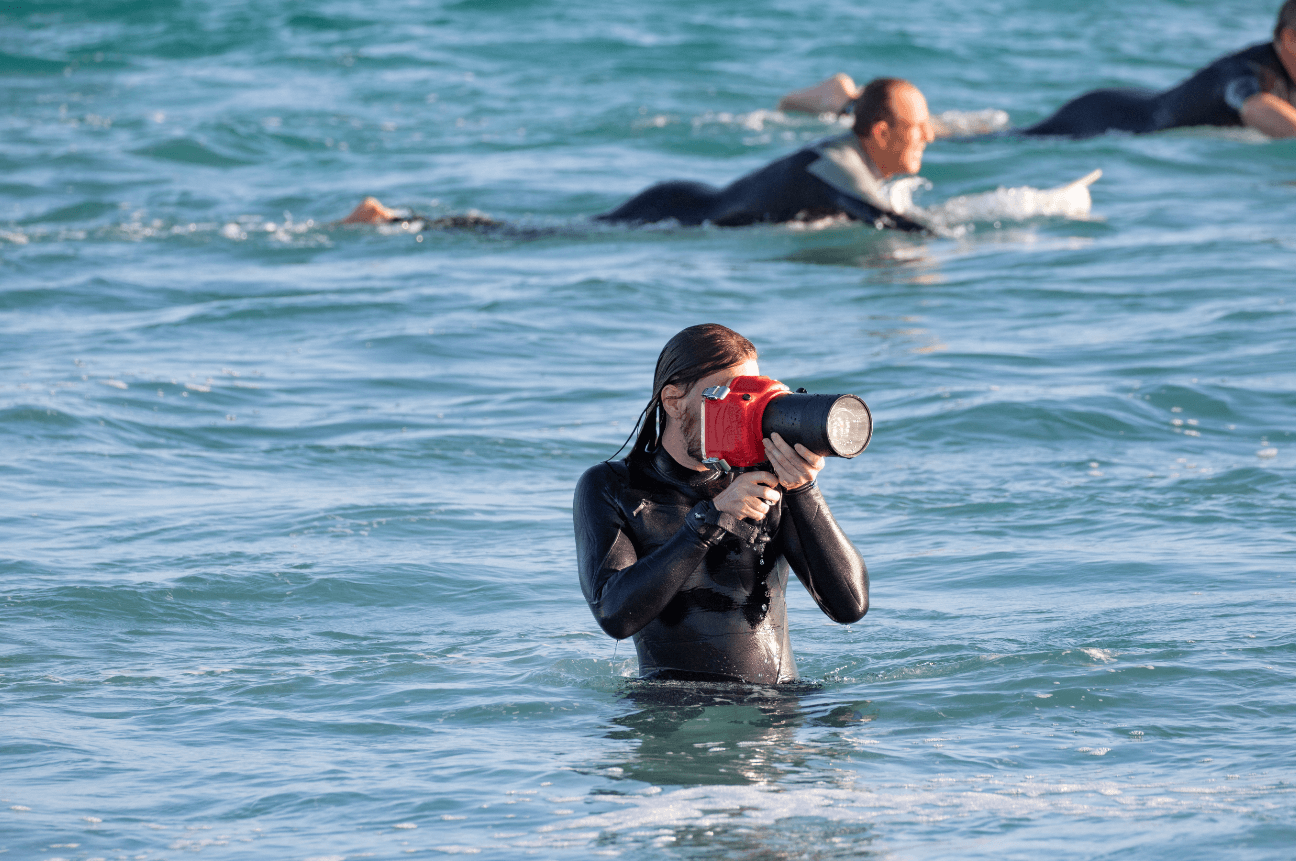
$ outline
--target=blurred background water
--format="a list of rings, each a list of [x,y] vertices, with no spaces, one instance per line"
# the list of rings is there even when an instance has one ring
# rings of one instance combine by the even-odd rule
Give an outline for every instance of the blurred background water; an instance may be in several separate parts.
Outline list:
[[[725,182],[838,126],[771,110],[780,94],[836,72],[910,77],[938,111],[999,109],[1026,124],[1092,86],[1171,84],[1215,57],[1269,37],[1276,2],[923,3],[658,2],[639,7],[583,2],[10,0],[0,13],[0,846],[9,858],[343,858],[470,854],[485,858],[1288,858],[1296,841],[1295,542],[1296,318],[1296,146],[1239,131],[1185,130],[1135,139],[939,141],[928,150],[921,205],[1007,186],[1054,186],[1101,167],[1091,219],[989,216],[941,238],[881,234],[863,227],[630,230],[591,226],[585,219],[661,178]],[[873,610],[858,625],[834,626],[795,585],[788,598],[803,684],[783,691],[637,686],[633,649],[600,634],[577,588],[570,523],[571,487],[585,467],[614,453],[647,398],[656,351],[678,328],[706,320],[734,326],[761,348],[762,370],[795,386],[863,394],[878,422],[869,452],[824,471],[824,491],[873,573]],[[431,216],[479,211],[526,228],[500,234],[334,226],[367,193]]]

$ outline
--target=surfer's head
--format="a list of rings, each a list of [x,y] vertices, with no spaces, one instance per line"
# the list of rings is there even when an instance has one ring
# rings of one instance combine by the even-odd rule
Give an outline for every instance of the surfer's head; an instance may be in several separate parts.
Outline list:
[[[1296,78],[1296,0],[1286,0],[1279,9],[1274,29],[1273,47],[1283,67],[1291,77]]]
[[[920,170],[925,146],[935,139],[926,101],[916,86],[906,80],[894,78],[877,78],[865,85],[856,101],[853,129],[883,178],[899,173],[912,174]]]
[[[1292,34],[1296,34],[1296,0],[1286,0],[1280,8],[1277,17],[1274,29],[1274,43],[1281,43],[1283,39],[1283,31],[1285,30]]]

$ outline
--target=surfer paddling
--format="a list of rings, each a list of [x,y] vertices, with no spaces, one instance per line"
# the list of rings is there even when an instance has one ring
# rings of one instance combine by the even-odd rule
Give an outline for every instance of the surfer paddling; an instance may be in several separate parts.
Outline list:
[[[684,225],[740,226],[760,222],[776,223],[840,216],[904,230],[923,230],[924,226],[894,211],[885,198],[880,182],[896,175],[917,173],[921,168],[924,149],[934,139],[926,100],[916,86],[898,78],[879,78],[866,85],[857,101],[853,129],[784,157],[719,189],[699,182],[671,181],[650,187],[611,212],[598,216],[601,221],[643,223],[674,219]]]
[[[1131,88],[1102,89],[1088,92],[1067,103],[1052,116],[1017,133],[1028,135],[1055,135],[1084,138],[1112,131],[1147,133],[1188,126],[1251,127],[1272,138],[1296,138],[1296,0],[1287,0],[1279,10],[1271,41],[1257,44],[1216,60],[1165,92]]]
[[[913,83],[898,78],[879,78],[864,86],[855,100],[852,130],[825,139],[776,160],[722,188],[695,181],[670,181],[653,185],[611,211],[594,217],[596,221],[638,225],[673,220],[686,227],[707,224],[723,227],[800,222],[842,217],[884,228],[915,232],[935,232],[935,228],[912,210],[902,211],[892,203],[883,183],[895,177],[914,174],[920,171],[926,147],[935,137],[925,97]],[[410,216],[401,214],[369,196],[341,222],[345,225],[412,221]],[[508,225],[477,214],[425,221],[424,227],[498,230]],[[1088,211],[1088,187],[1100,174],[1095,172],[1075,182],[1044,193],[1056,196],[1060,193],[1083,203],[1066,209]]]
[[[1112,88],[1090,91],[1066,103],[1051,116],[1028,127],[1012,130],[1009,134],[1086,138],[1113,131],[1141,134],[1188,126],[1250,127],[1272,138],[1296,137],[1296,0],[1286,0],[1278,11],[1272,39],[1215,60],[1185,80],[1165,91],[1137,88]],[[860,93],[851,77],[840,72],[809,87],[788,93],[779,101],[778,109],[796,112],[850,114]],[[939,122],[933,122],[935,137],[946,137],[954,132]]]

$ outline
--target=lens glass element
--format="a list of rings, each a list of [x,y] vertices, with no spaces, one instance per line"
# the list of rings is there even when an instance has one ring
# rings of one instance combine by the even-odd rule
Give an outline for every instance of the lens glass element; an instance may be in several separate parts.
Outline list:
[[[848,458],[858,455],[867,446],[871,436],[871,416],[863,401],[853,395],[845,395],[838,399],[830,409],[827,419],[827,434],[829,442],[835,452],[840,456]]]

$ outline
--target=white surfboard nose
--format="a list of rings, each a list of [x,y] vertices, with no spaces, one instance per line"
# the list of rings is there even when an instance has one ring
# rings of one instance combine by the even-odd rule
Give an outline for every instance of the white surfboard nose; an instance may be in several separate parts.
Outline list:
[[[1069,189],[1075,187],[1088,187],[1098,180],[1104,172],[1100,169],[1096,169],[1072,182],[1065,185],[1061,189]]]
[[[1041,193],[1041,212],[1073,218],[1087,218],[1091,214],[1092,202],[1089,187],[1102,176],[1102,169],[1097,169],[1067,184]]]

